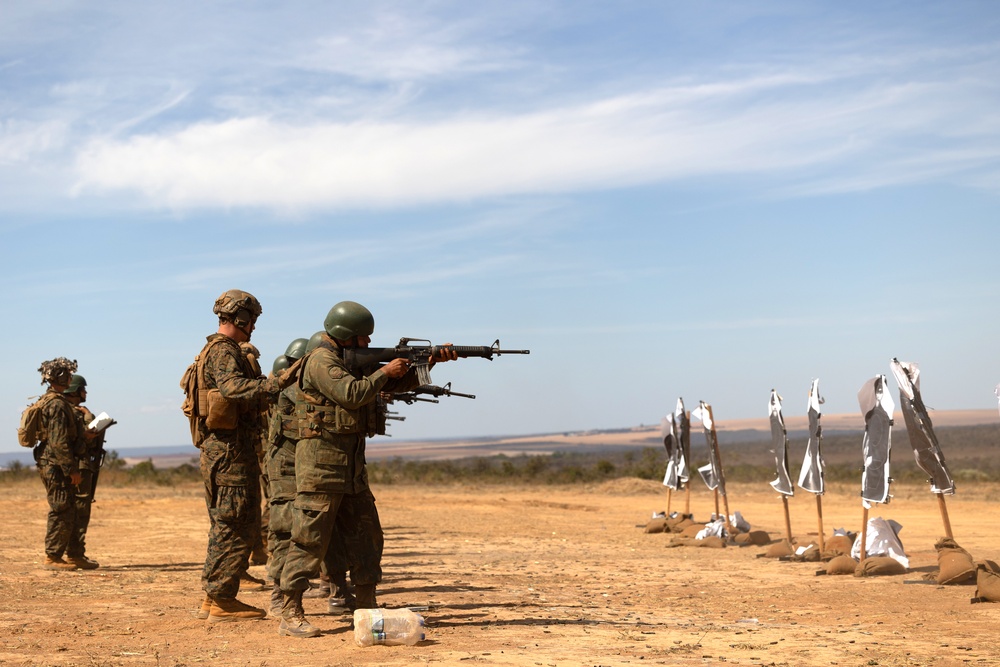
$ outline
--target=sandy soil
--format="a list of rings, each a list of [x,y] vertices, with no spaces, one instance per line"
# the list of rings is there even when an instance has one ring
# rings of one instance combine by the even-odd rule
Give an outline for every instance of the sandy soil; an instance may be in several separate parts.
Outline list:
[[[817,564],[783,562],[757,557],[763,548],[665,548],[669,537],[640,530],[654,510],[666,509],[666,492],[657,482],[619,480],[596,487],[376,488],[387,541],[380,601],[388,607],[427,606],[428,640],[416,646],[358,648],[353,642],[347,616],[325,616],[325,600],[307,600],[307,611],[325,634],[307,641],[278,637],[274,620],[209,625],[193,617],[200,600],[199,579],[208,523],[199,488],[99,489],[88,551],[103,567],[89,572],[55,573],[41,569],[45,506],[40,482],[3,486],[0,513],[6,518],[0,540],[0,665],[359,665],[460,664],[521,666],[661,664],[816,665],[1000,665],[997,637],[1000,604],[970,604],[975,586],[937,586],[922,577],[937,568],[933,542],[944,532],[936,501],[926,488],[895,488],[896,497],[871,515],[899,520],[912,569],[906,575],[868,579],[816,576]],[[1000,539],[995,518],[1000,502],[1000,485],[965,486],[947,502],[956,540],[978,559],[1000,560]],[[777,538],[785,532],[781,501],[764,487],[730,486],[728,506]],[[824,527],[859,529],[862,513],[856,488],[833,488],[823,498]],[[792,531],[804,540],[817,526],[815,497],[801,493],[790,500]],[[692,493],[691,510],[704,521],[714,506],[704,487]],[[264,607],[269,593],[245,591],[240,597]]]

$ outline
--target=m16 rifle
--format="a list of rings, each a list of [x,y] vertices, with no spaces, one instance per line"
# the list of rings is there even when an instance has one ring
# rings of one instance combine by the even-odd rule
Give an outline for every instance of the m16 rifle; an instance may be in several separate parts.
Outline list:
[[[495,357],[507,354],[530,354],[530,350],[501,350],[499,338],[490,346],[468,346],[452,345],[444,346],[432,345],[428,339],[400,338],[399,346],[391,348],[347,348],[343,350],[345,365],[351,369],[360,369],[381,363],[385,363],[398,358],[407,359],[415,369],[420,386],[431,385],[429,369],[432,358],[442,349],[447,348],[455,352],[459,358],[479,357],[491,360]]]
[[[475,395],[456,392],[451,390],[451,381],[444,386],[430,385],[421,386],[411,391],[392,394],[391,401],[400,401],[410,404],[417,402],[424,402],[439,403],[437,398],[443,396],[455,396],[476,399]],[[423,396],[431,396],[435,398],[427,398]]]

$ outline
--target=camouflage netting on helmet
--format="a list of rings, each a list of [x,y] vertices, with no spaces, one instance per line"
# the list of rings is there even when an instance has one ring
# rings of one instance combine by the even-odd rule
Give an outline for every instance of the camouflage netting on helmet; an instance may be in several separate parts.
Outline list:
[[[77,361],[62,357],[58,357],[51,360],[42,362],[38,370],[42,377],[41,384],[68,384],[78,368]]]

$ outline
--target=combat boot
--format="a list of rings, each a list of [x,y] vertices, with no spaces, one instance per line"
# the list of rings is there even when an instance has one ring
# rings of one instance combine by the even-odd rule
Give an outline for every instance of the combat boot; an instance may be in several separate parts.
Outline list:
[[[66,561],[76,566],[77,568],[85,570],[91,570],[99,568],[99,563],[83,555],[79,556],[67,556]]]
[[[279,636],[285,636],[303,638],[315,637],[321,634],[320,629],[314,626],[306,619],[302,603],[302,590],[285,592],[281,612],[281,619],[278,631]]]
[[[355,590],[356,604],[356,609],[373,609],[378,608],[376,597],[376,584],[356,584]]]
[[[266,565],[268,560],[268,554],[265,547],[261,544],[257,542],[252,549],[249,564],[256,566]]]
[[[328,578],[321,576],[319,584],[315,584],[310,581],[309,586],[303,593],[303,598],[309,599],[316,598],[328,598],[331,594],[331,584]]]
[[[206,595],[201,604],[201,606],[198,612],[196,612],[196,618],[203,620],[207,619],[209,616],[212,604],[212,598]]]
[[[328,614],[333,615],[352,613],[357,607],[356,599],[348,590],[346,586],[336,586],[334,591],[328,599]]]
[[[274,583],[270,598],[270,603],[268,612],[271,617],[277,618],[281,618],[281,614],[284,600],[283,594],[278,583]]]
[[[54,570],[71,571],[78,569],[77,565],[66,561],[61,557],[54,558],[50,556],[46,556],[43,566],[44,569]]]
[[[212,598],[212,602],[207,621],[208,623],[225,622],[259,619],[266,617],[266,612],[262,609],[245,604],[234,598]]]
[[[261,591],[266,590],[266,582],[262,579],[253,576],[248,571],[244,571],[240,578],[240,586],[243,591]]]

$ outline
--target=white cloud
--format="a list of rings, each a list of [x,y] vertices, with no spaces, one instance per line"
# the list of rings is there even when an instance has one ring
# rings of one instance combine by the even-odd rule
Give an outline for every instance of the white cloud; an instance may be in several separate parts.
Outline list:
[[[319,38],[303,53],[293,59],[292,64],[303,68],[335,73],[359,79],[375,81],[418,81],[427,79],[506,70],[523,65],[517,61],[519,50],[470,37],[477,29],[473,23],[458,21],[441,22],[415,16],[406,16],[385,12],[378,12],[366,25],[330,36]]]
[[[827,189],[861,189],[928,178],[928,163],[958,178],[972,163],[950,159],[977,144],[980,164],[995,162],[999,155],[991,138],[969,134],[978,114],[960,107],[961,87],[943,82],[881,85],[871,83],[833,91],[814,91],[817,75],[790,73],[669,87],[521,114],[461,114],[431,122],[417,120],[291,123],[260,116],[199,123],[171,133],[137,135],[123,139],[94,139],[80,152],[78,193],[138,191],[153,205],[180,209],[204,207],[261,207],[292,210],[320,208],[386,208],[417,204],[622,186],[716,174],[784,174],[788,188],[800,180],[820,179]],[[865,169],[850,168],[863,159]]]

